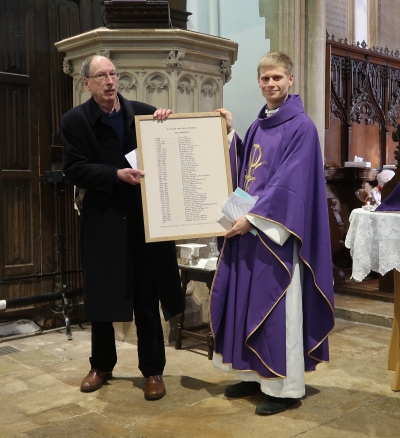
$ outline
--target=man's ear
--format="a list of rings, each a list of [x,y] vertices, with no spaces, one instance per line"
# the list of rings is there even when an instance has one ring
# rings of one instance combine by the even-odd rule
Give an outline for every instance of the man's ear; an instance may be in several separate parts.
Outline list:
[[[89,84],[88,80],[87,78],[83,78],[83,81],[85,89],[89,91],[91,90]]]
[[[293,84],[294,78],[294,74],[291,74],[289,78],[289,86],[291,87]]]

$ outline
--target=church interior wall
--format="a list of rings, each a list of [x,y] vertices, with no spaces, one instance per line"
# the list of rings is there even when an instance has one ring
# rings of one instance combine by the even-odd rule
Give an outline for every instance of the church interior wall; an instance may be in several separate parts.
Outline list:
[[[240,136],[243,137],[247,129],[255,118],[259,110],[265,101],[257,85],[257,64],[262,55],[270,50],[270,43],[265,34],[265,19],[259,14],[259,2],[247,2],[227,0],[219,0],[218,4],[219,26],[219,36],[239,43],[238,59],[232,67],[232,78],[224,87],[224,107],[233,113],[235,128]],[[204,33],[208,33],[210,29],[210,18],[206,15],[213,11],[209,7],[208,2],[199,2],[195,0],[187,0],[187,9],[191,12],[196,11],[197,18],[189,18],[188,29]]]
[[[378,46],[385,48],[386,47],[393,51],[400,50],[400,2],[391,0],[379,0],[378,5]]]

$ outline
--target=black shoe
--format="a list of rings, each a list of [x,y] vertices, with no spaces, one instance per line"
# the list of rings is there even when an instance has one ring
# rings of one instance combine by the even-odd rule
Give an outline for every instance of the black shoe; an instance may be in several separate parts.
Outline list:
[[[260,392],[260,384],[257,382],[247,381],[243,381],[236,384],[230,385],[226,387],[224,392],[225,396],[233,398],[238,397],[244,397],[252,395]]]
[[[296,398],[279,398],[270,396],[266,396],[268,397],[258,404],[256,408],[256,414],[261,415],[271,415],[282,412],[300,400]]]

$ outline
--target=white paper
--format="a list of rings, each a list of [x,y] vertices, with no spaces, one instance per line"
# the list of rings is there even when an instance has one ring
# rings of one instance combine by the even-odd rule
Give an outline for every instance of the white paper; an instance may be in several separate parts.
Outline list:
[[[232,228],[233,224],[233,223],[224,216],[223,216],[217,221],[225,230],[229,231]]]
[[[132,150],[132,151],[125,155],[125,157],[133,169],[140,169],[139,164],[138,156],[138,152],[137,149]]]
[[[232,222],[239,217],[244,216],[248,213],[255,204],[257,200],[252,197],[244,198],[239,196],[234,192],[230,196],[225,204],[220,208],[228,220]]]

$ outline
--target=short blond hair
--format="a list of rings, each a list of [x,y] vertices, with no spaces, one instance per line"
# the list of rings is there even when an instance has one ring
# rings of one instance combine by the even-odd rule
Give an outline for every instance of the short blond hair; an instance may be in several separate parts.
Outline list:
[[[261,58],[258,64],[257,71],[258,76],[260,76],[260,72],[261,68],[266,67],[283,67],[287,76],[291,76],[293,68],[293,63],[289,56],[282,52],[268,52]]]

